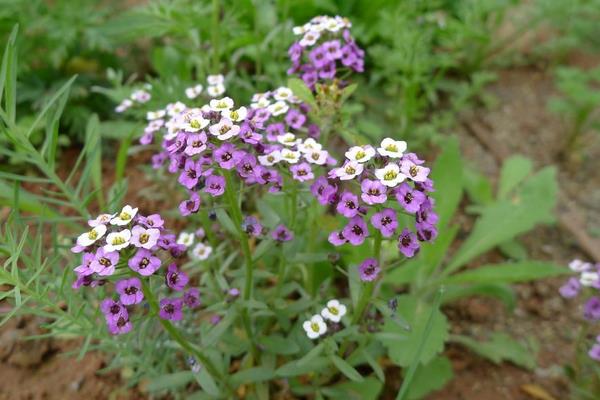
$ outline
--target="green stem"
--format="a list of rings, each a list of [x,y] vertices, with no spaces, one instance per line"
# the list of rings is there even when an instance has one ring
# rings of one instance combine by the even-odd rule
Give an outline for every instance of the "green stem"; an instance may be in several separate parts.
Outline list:
[[[200,361],[212,377],[226,385],[224,377],[215,366],[210,359],[206,356],[194,345],[187,340],[170,321],[159,318],[160,323],[173,340],[174,340],[186,351],[191,354]],[[148,302],[153,313],[158,315],[159,311],[159,304],[150,287],[146,280],[141,280],[142,284],[142,289],[145,298]]]
[[[212,73],[215,74],[220,72],[219,36],[220,32],[219,26],[220,18],[220,0],[212,0],[212,24],[211,28],[212,54],[213,57],[212,62]]]

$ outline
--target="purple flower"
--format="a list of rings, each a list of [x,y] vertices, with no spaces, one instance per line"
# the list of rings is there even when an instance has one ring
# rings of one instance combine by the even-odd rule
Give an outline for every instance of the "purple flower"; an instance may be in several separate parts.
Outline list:
[[[348,242],[346,238],[344,236],[342,231],[334,231],[329,234],[328,239],[329,242],[336,247],[344,244]]]
[[[263,228],[263,227],[255,216],[247,216],[242,223],[242,228],[247,234],[251,236],[258,237],[262,234]]]
[[[240,290],[237,288],[230,288],[227,292],[228,295],[234,298],[238,297],[240,294]]]
[[[428,198],[421,204],[420,210],[416,213],[416,221],[419,223],[426,223],[431,225],[435,225],[439,221],[439,217],[433,210],[433,206],[432,199]]]
[[[141,282],[138,278],[134,277],[135,278],[126,279],[118,281],[115,286],[116,292],[119,294],[121,303],[125,305],[131,305],[140,303],[144,297],[141,286]]]
[[[178,180],[180,184],[181,184],[187,188],[190,189],[194,188],[197,184],[200,177],[202,173],[201,165],[193,160],[191,159],[186,159],[184,169],[181,173]]]
[[[328,58],[324,46],[319,46],[311,50],[309,54],[309,58],[312,64],[315,68],[320,69],[330,62]]]
[[[244,153],[243,151],[238,150],[230,143],[225,143],[215,150],[213,155],[215,162],[217,162],[221,168],[228,170],[233,169],[240,160]]]
[[[242,178],[246,178],[253,177],[255,168],[257,164],[257,161],[255,156],[251,154],[247,153],[243,157],[236,166],[237,171]]]
[[[589,351],[588,353],[589,357],[593,359],[593,360],[600,361],[600,343],[595,343]]]
[[[330,61],[334,61],[342,57],[341,45],[339,40],[332,40],[330,41],[324,42],[322,46],[324,50],[326,58]]]
[[[159,214],[152,214],[144,219],[143,223],[146,227],[151,228],[156,228],[161,229],[164,225],[164,221]]]
[[[152,254],[149,250],[141,248],[136,253],[128,262],[128,266],[134,271],[138,272],[141,276],[148,276],[152,275],[155,271],[159,269],[161,265],[160,259]]]
[[[284,242],[292,240],[294,236],[292,232],[284,225],[280,223],[274,230],[271,234],[272,238],[277,241],[282,242]]]
[[[193,213],[198,212],[200,205],[200,196],[195,192],[190,192],[190,199],[182,201],[179,206],[179,209],[182,216],[187,216]]]
[[[320,204],[325,205],[329,203],[332,197],[336,194],[337,190],[336,186],[330,184],[328,180],[324,176],[320,176],[310,187],[312,194],[316,197]]]
[[[104,276],[112,275],[119,260],[119,253],[116,251],[110,252],[106,252],[103,248],[99,248],[96,252],[94,260],[90,264],[90,268],[99,275]]]
[[[81,264],[73,270],[80,276],[87,276],[91,275],[95,272],[94,271],[91,267],[91,263],[93,262],[95,258],[95,254],[87,252],[82,254],[82,264]]]
[[[309,69],[303,73],[301,77],[304,82],[308,87],[312,89],[315,85],[318,79],[318,75],[316,70],[312,69]]]
[[[162,234],[157,243],[160,248],[164,250],[168,250],[176,241],[176,238],[174,234]]]
[[[335,62],[330,62],[325,65],[320,69],[319,74],[319,78],[324,79],[331,79],[335,78],[336,72],[336,66]]]
[[[207,146],[206,147],[207,137],[204,132],[199,132],[201,133],[188,135],[186,142],[186,147],[184,151],[186,155],[191,156],[198,154],[206,150]]]
[[[294,129],[300,129],[306,121],[306,116],[295,109],[290,109],[287,114],[285,118],[285,121],[287,125]]]
[[[171,263],[169,266],[165,276],[165,282],[168,287],[176,291],[183,291],[189,280],[188,275],[178,269],[176,263]]]
[[[108,329],[111,334],[115,335],[124,334],[130,332],[132,328],[132,325],[127,316],[120,316],[114,320],[107,321]]]
[[[178,133],[174,140],[167,145],[166,149],[168,153],[173,154],[179,152],[186,144],[186,139],[187,135],[185,133],[181,132],[179,133]]]
[[[216,175],[210,175],[206,180],[204,191],[214,197],[220,196],[224,193],[225,189],[226,182],[224,177]]]
[[[156,228],[151,228],[147,229],[139,225],[135,225],[131,230],[132,234],[130,241],[133,245],[137,247],[141,247],[146,249],[150,249],[155,246],[160,236],[160,230]]]
[[[433,225],[423,222],[421,223],[416,223],[417,232],[417,236],[419,241],[424,241],[431,242],[436,238],[438,233],[437,228]]]
[[[560,287],[559,291],[561,296],[565,298],[572,298],[577,296],[581,288],[581,285],[578,279],[574,277],[572,277],[562,286]]]
[[[337,212],[342,215],[348,218],[352,218],[358,214],[359,207],[358,198],[355,194],[350,192],[346,191],[342,193],[342,194],[338,203],[336,207]]]
[[[351,218],[347,225],[343,228],[342,233],[345,238],[353,245],[359,245],[363,243],[365,239],[369,234],[367,226],[363,218],[358,215],[352,218]]]
[[[303,47],[297,42],[296,42],[292,44],[288,50],[288,55],[289,55],[292,62],[298,62],[300,59],[302,55],[303,51]]]
[[[398,241],[398,247],[401,253],[407,257],[412,257],[420,250],[420,245],[415,234],[409,230],[405,228],[400,235]]]
[[[308,136],[317,139],[320,135],[320,127],[316,124],[310,124],[308,127],[308,133],[307,131]]]
[[[424,193],[413,188],[404,181],[395,193],[398,203],[408,212],[414,214],[420,210],[421,204],[425,201],[426,197]]]
[[[292,174],[293,179],[302,182],[314,179],[314,175],[311,168],[309,164],[304,162],[290,166],[290,171]]]
[[[267,135],[267,139],[272,142],[278,141],[277,140],[277,136],[282,135],[285,133],[285,127],[283,123],[272,123],[267,126],[266,131]]]
[[[386,191],[386,187],[377,180],[364,179],[361,184],[361,188],[362,192],[361,197],[364,202],[370,205],[376,204],[380,204],[384,203],[387,199]]]
[[[407,159],[403,159],[400,165],[400,171],[405,175],[412,180],[416,182],[425,182],[431,169],[424,167],[420,166],[413,162]]]
[[[163,152],[162,152],[152,156],[151,160],[152,166],[153,169],[157,169],[161,168],[167,158],[167,153]]]
[[[125,307],[120,301],[115,301],[109,298],[102,300],[100,307],[100,311],[104,314],[106,321],[114,321],[118,319],[118,318],[122,316],[126,318],[128,317],[127,309]]]
[[[191,288],[186,292],[184,293],[183,298],[183,303],[188,307],[192,309],[196,308],[197,307],[201,305],[199,289],[195,288]]]
[[[595,321],[600,320],[600,297],[592,297],[584,304],[584,317],[589,320]]]
[[[396,213],[392,208],[387,208],[383,210],[372,215],[371,220],[371,224],[381,232],[382,236],[388,238],[392,236],[398,226],[398,222]]]
[[[353,65],[357,62],[358,58],[351,45],[346,45],[341,48],[341,61],[343,65],[349,67]]]
[[[361,263],[359,267],[359,271],[360,279],[364,282],[370,282],[376,280],[381,270],[378,261],[374,258],[367,258]]]
[[[171,298],[162,298],[159,303],[159,317],[165,320],[180,321],[183,317],[182,310],[183,304],[183,300],[179,298],[169,299]]]

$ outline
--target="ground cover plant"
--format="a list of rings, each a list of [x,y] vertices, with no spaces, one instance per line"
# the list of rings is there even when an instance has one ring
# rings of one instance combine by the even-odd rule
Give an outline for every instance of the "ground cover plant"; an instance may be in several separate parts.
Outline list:
[[[592,263],[573,262],[570,269],[544,257],[531,256],[520,239],[555,222],[561,169],[539,166],[519,154],[504,159],[495,182],[473,168],[452,131],[465,108],[492,104],[482,89],[498,76],[486,69],[507,44],[493,42],[488,34],[502,24],[510,2],[419,5],[413,2],[382,3],[380,13],[353,19],[367,9],[363,1],[346,4],[347,15],[304,15],[325,6],[312,5],[301,13],[292,2],[253,6],[239,1],[240,9],[201,1],[188,9],[185,1],[151,3],[111,17],[93,31],[131,45],[143,32],[151,32],[150,74],[132,79],[112,68],[104,80],[84,83],[103,108],[86,113],[85,124],[74,125],[63,117],[80,82],[76,76],[61,84],[36,108],[18,106],[28,95],[19,66],[22,27],[14,26],[7,38],[0,71],[1,156],[11,162],[0,169],[0,203],[7,207],[0,230],[1,326],[29,315],[39,319],[42,329],[28,340],[77,340],[68,360],[101,354],[106,363],[97,374],[119,373],[126,396],[190,398],[305,398],[416,399],[443,393],[458,369],[451,353],[457,348],[498,365],[510,363],[524,370],[538,371],[539,343],[504,326],[478,332],[461,330],[452,313],[471,298],[495,300],[511,313],[518,306],[521,284],[556,277],[567,282],[559,294],[571,300],[580,292],[587,298],[583,316],[591,323],[597,320],[597,274]],[[595,125],[594,69],[581,73],[558,69],[560,95],[550,107],[568,118],[569,143],[578,143],[587,128]],[[583,332],[577,346],[582,354],[566,371],[576,396],[593,399],[598,390],[598,345],[593,329]],[[71,157],[63,157],[62,134],[74,128],[83,145]],[[198,27],[195,16],[210,22]],[[566,154],[582,148],[569,145]]]

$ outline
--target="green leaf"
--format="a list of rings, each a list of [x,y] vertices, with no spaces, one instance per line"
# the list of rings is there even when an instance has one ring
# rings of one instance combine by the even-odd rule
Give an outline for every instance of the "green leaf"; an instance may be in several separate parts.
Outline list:
[[[356,90],[358,86],[359,85],[355,83],[345,87],[342,91],[341,95],[340,100],[342,103],[346,101]]]
[[[265,351],[275,354],[287,355],[291,355],[296,353],[301,349],[296,342],[289,338],[285,338],[280,335],[274,334],[260,339],[260,344],[265,347]]]
[[[325,348],[325,346],[323,342],[321,342],[300,359],[295,362],[300,366],[309,363],[312,359],[318,356],[322,353]]]
[[[450,340],[463,345],[478,354],[488,359],[497,364],[503,361],[509,361],[517,365],[525,368],[532,369],[536,367],[535,357],[527,347],[504,333],[494,332],[489,342],[480,342],[468,337],[460,335],[453,335]]]
[[[569,274],[570,270],[564,267],[541,261],[528,260],[519,262],[487,265],[453,275],[447,278],[442,282],[447,283],[511,283],[529,281],[549,277]]]
[[[450,285],[445,285],[445,290],[443,295],[442,302],[444,304],[450,303],[460,298],[475,296],[484,296],[496,298],[503,302],[505,306],[508,310],[513,310],[516,305],[517,299],[515,292],[510,285],[498,283],[491,283],[487,284],[461,285],[448,284]]]
[[[177,373],[168,374],[152,378],[149,383],[147,387],[147,391],[152,392],[167,390],[171,390],[179,388],[186,385],[194,379],[192,371],[182,371]]]
[[[380,398],[380,395],[383,388],[383,383],[373,377],[369,377],[360,382],[347,381],[336,385],[335,386],[322,388],[321,392],[328,397],[326,398],[345,400],[376,400]]]
[[[510,240],[500,244],[498,247],[501,252],[506,256],[515,260],[524,260],[528,258],[528,252],[526,247],[522,243],[517,240]]]
[[[224,209],[217,209],[216,211],[216,215],[218,220],[221,224],[229,233],[234,234],[237,238],[238,236],[238,231],[232,219],[231,218]]]
[[[276,372],[273,369],[265,367],[253,367],[238,372],[231,376],[231,382],[236,386],[240,386],[244,384],[260,382],[267,381],[273,378]]]
[[[16,40],[19,27],[17,23],[13,28],[6,44],[0,69],[0,107],[6,114],[7,119],[10,124],[14,125],[16,120],[16,94],[17,72],[17,51]],[[4,100],[4,108],[1,107],[2,100]]]
[[[533,168],[533,165],[530,159],[517,155],[506,160],[503,165],[501,170],[498,191],[498,199],[505,199],[511,191],[519,185],[531,172]]]
[[[421,353],[420,353],[418,362],[423,363],[427,363],[433,359],[435,355],[443,350],[445,342],[448,336],[448,324],[446,318],[439,310],[411,295],[398,296],[398,304],[397,313],[403,317],[410,324],[411,330],[407,331],[403,329],[397,324],[389,320],[385,322],[383,329],[383,333],[394,334],[399,339],[389,339],[381,338],[382,343],[387,347],[390,358],[398,365],[404,367],[411,365],[415,358],[419,349],[419,346],[428,328],[428,322],[431,315],[431,327],[428,339],[424,345]]]
[[[486,205],[492,203],[494,200],[492,186],[488,178],[471,168],[466,168],[463,172],[463,181],[465,189],[471,201],[476,204],[481,205]]]
[[[290,377],[302,375],[310,373],[317,373],[327,368],[330,364],[328,358],[324,357],[314,357],[309,361],[299,365],[297,361],[292,361],[285,364],[280,367],[276,371],[276,375],[280,377]]]
[[[308,104],[312,107],[316,108],[316,102],[312,92],[301,79],[295,78],[289,78],[288,81],[288,86],[292,91],[294,95],[304,102]]]
[[[358,382],[362,382],[364,379],[351,365],[341,358],[335,355],[330,355],[330,360],[336,367],[340,372],[353,381]]]
[[[436,201],[436,205],[435,209],[440,218],[439,226],[444,227],[449,223],[461,200],[463,192],[462,173],[463,169],[458,142],[455,138],[447,140],[443,147],[444,149],[437,159],[432,169],[432,174],[431,178],[434,180],[436,189],[432,196]]]
[[[219,396],[221,393],[216,383],[213,378],[203,366],[197,374],[194,374],[194,377],[202,389],[207,393],[215,397]]]
[[[416,371],[407,394],[407,399],[412,400],[422,399],[428,394],[432,392],[443,388],[453,377],[452,363],[445,356],[440,356],[435,358],[426,365],[420,365]]]

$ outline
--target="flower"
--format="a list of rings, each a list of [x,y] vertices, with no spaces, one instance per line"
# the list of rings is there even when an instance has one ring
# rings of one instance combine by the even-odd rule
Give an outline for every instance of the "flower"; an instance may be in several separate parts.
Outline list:
[[[246,216],[243,222],[242,223],[242,228],[247,234],[251,236],[258,237],[262,234],[263,228],[263,227],[255,216]]]
[[[407,177],[416,182],[425,182],[431,169],[424,167],[420,166],[412,161],[408,160],[403,160],[401,163],[400,170],[405,177]]]
[[[357,215],[359,208],[358,197],[351,192],[346,191],[342,193],[342,194],[338,203],[336,207],[337,212],[342,215],[348,218],[351,218]]]
[[[386,188],[383,184],[378,181],[368,179],[364,179],[361,183],[361,192],[362,190],[361,198],[364,202],[370,205],[377,204],[381,204],[387,202]]]
[[[300,140],[295,138],[297,137],[293,134],[294,133],[288,132],[287,133],[280,135],[277,136],[277,141],[283,145],[286,146],[290,146],[288,147],[294,146],[300,143]]]
[[[600,298],[594,296],[587,300],[584,306],[584,317],[589,320],[595,321],[600,320]]]
[[[398,158],[402,157],[403,153],[407,148],[407,143],[404,141],[397,141],[391,138],[386,138],[382,140],[382,141],[377,151],[380,155],[389,157],[394,158]]]
[[[394,187],[405,180],[406,176],[400,172],[400,168],[397,164],[393,163],[389,163],[383,168],[375,170],[375,175],[382,184],[389,187]]]
[[[369,235],[368,229],[366,224],[362,217],[358,215],[352,218],[351,218],[347,225],[343,228],[342,232],[343,236],[347,239],[349,243],[356,246],[362,244],[367,236]]]
[[[281,224],[275,228],[271,234],[272,238],[277,241],[280,242],[284,242],[292,240],[294,236],[292,232],[285,226],[285,225]]]
[[[405,182],[400,185],[400,187],[395,191],[395,195],[398,202],[408,213],[415,214],[420,210],[421,206],[426,199],[426,195],[420,191],[412,188]]]
[[[335,175],[341,180],[349,180],[353,179],[363,173],[364,165],[355,161],[349,161],[347,160],[342,167],[335,169]]]
[[[82,234],[78,237],[76,242],[78,246],[86,247],[91,245],[104,236],[108,228],[104,225],[99,224],[94,227],[88,232]]]
[[[303,323],[303,328],[306,332],[307,336],[311,339],[315,339],[321,336],[326,333],[327,327],[321,315],[316,314],[311,317],[311,318]]]
[[[202,93],[203,87],[200,83],[196,85],[192,86],[185,89],[185,95],[190,99],[194,99]]]
[[[337,193],[337,189],[335,185],[330,184],[328,180],[324,177],[319,177],[310,187],[312,194],[316,197],[320,204],[324,205],[329,203],[332,197]]]
[[[221,74],[214,74],[212,75],[208,75],[207,78],[207,83],[210,85],[216,85],[223,84],[224,82],[224,76]]]
[[[158,214],[153,214],[146,217],[142,220],[139,222],[146,226],[150,228],[156,228],[161,229],[164,225],[164,221],[160,215]]]
[[[278,101],[286,101],[290,99],[293,95],[293,94],[292,90],[287,87],[280,87],[273,91],[273,97]]]
[[[140,248],[135,254],[128,262],[128,266],[134,271],[138,273],[143,276],[150,276],[160,268],[161,262],[159,258],[152,254],[152,252],[144,248]]]
[[[297,110],[295,109],[290,109],[287,114],[285,118],[285,121],[288,126],[294,129],[299,129],[303,126],[306,121],[306,116]]]
[[[125,205],[116,218],[111,219],[110,223],[113,225],[123,226],[129,224],[136,215],[138,211],[138,207],[134,208],[129,205]]]
[[[189,280],[189,277],[183,272],[178,269],[176,263],[171,263],[168,268],[166,273],[165,280],[167,286],[172,289],[178,291],[183,291]]]
[[[588,353],[589,357],[593,359],[593,360],[600,361],[600,343],[595,343],[589,351]]]
[[[334,231],[329,234],[328,239],[329,242],[336,247],[344,244],[348,242],[348,241],[344,236],[343,231]]]
[[[231,138],[235,136],[239,135],[240,130],[240,126],[234,125],[232,121],[223,117],[218,123],[209,127],[209,131],[212,135],[217,137],[218,139],[223,141]]]
[[[190,192],[190,199],[182,201],[179,206],[179,209],[182,216],[187,216],[193,213],[198,212],[200,205],[200,196],[195,192]]]
[[[216,111],[219,112],[231,109],[234,105],[234,101],[230,98],[229,97],[225,97],[221,99],[214,99],[210,100],[209,105],[209,106],[212,111]]]
[[[326,306],[321,312],[321,316],[325,319],[329,320],[336,323],[340,322],[341,318],[345,315],[347,310],[345,305],[340,303],[337,299],[333,299],[328,301]]]
[[[100,307],[101,312],[103,313],[107,321],[116,321],[119,317],[123,317],[127,318],[128,316],[127,310],[124,306],[120,301],[114,301],[113,299],[107,298],[102,301]]]
[[[376,154],[374,149],[370,146],[352,146],[345,154],[346,158],[350,160],[355,162],[364,163],[368,161]]]
[[[374,258],[366,258],[359,266],[359,273],[360,279],[364,282],[370,282],[376,280],[381,270],[378,261]]]
[[[577,272],[581,272],[588,271],[592,269],[592,264],[590,263],[584,262],[578,259],[574,259],[569,263],[569,267],[572,271]]]
[[[290,168],[290,172],[292,172],[292,177],[296,180],[302,182],[308,181],[314,179],[314,175],[311,168],[309,164],[305,162],[301,162],[303,163],[292,165]]]
[[[183,303],[188,307],[192,309],[196,308],[201,305],[200,294],[198,289],[196,288],[191,288],[183,294]]]
[[[193,258],[194,258],[201,261],[207,259],[210,255],[212,251],[212,247],[208,246],[203,243],[198,243],[193,249],[191,254]]]
[[[172,298],[174,299],[166,298],[162,298],[159,303],[159,318],[166,320],[178,321],[183,318],[182,309],[183,304],[183,300],[179,298]]]
[[[580,278],[580,282],[582,286],[584,286],[588,287],[593,286],[600,280],[600,276],[598,272],[591,272],[585,271],[581,273]]]
[[[283,101],[276,101],[276,102],[267,106],[267,110],[271,115],[276,116],[284,114],[288,112],[289,108],[288,104]]]
[[[106,240],[106,244],[103,249],[108,252],[118,251],[130,245],[131,232],[129,229],[125,229],[118,232],[112,232],[107,235]]]
[[[243,156],[243,152],[236,149],[231,143],[225,143],[216,149],[213,155],[214,160],[218,163],[221,168],[229,170],[235,167],[235,166]]]
[[[295,151],[288,149],[282,149],[281,152],[281,159],[291,164],[294,164],[298,162],[300,158],[301,154],[299,151]]]
[[[210,175],[206,180],[204,191],[214,197],[221,196],[225,191],[225,187],[226,183],[224,177],[216,175]]]
[[[574,277],[571,277],[567,282],[567,283],[560,287],[559,291],[562,297],[567,298],[572,298],[577,296],[581,288],[581,285],[578,279]]]
[[[195,239],[194,233],[186,232],[181,232],[178,237],[176,242],[177,244],[181,244],[187,247],[189,247],[194,243],[194,239]]]
[[[135,278],[126,279],[118,281],[115,285],[116,292],[119,294],[121,303],[124,305],[132,305],[141,303],[144,297],[141,286],[141,282],[138,278],[134,277]]]
[[[382,236],[388,238],[392,236],[398,226],[398,221],[396,216],[396,212],[390,208],[386,208],[372,215],[371,220],[371,224],[381,232]]]
[[[93,220],[88,220],[88,225],[91,227],[95,227],[99,225],[105,225],[109,223],[111,219],[115,217],[116,214],[100,214]]]
[[[191,156],[202,153],[203,151],[207,149],[206,143],[207,141],[207,137],[205,133],[201,132],[202,133],[188,135],[186,141],[186,146],[184,152],[186,155]]]
[[[132,325],[127,316],[120,316],[115,320],[107,321],[108,325],[109,332],[114,335],[124,334],[130,332],[132,328]]]
[[[420,249],[420,245],[415,234],[406,228],[405,228],[400,235],[398,241],[398,247],[401,253],[405,256],[410,258],[414,256]]]
[[[282,160],[281,153],[279,150],[275,150],[265,155],[259,156],[257,157],[260,164],[264,166],[271,166],[277,163]]]
[[[225,86],[222,84],[218,84],[214,85],[209,85],[207,88],[207,94],[211,97],[216,97],[221,95],[226,92],[225,91]]]
[[[140,247],[150,249],[156,245],[160,236],[160,230],[156,228],[147,229],[139,225],[137,225],[132,228],[131,233],[132,234],[130,242],[132,244],[136,247]]]

